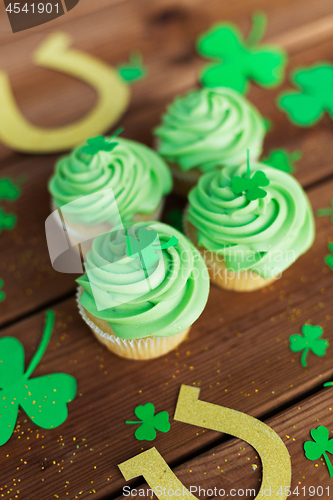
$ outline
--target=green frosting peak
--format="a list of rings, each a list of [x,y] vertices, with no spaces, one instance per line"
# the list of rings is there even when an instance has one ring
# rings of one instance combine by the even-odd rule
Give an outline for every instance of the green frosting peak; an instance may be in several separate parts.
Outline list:
[[[209,290],[209,278],[206,266],[200,254],[186,237],[166,224],[152,222],[137,224],[100,235],[94,240],[91,251],[88,253],[86,266],[87,274],[76,280],[85,290],[80,299],[82,306],[93,315],[108,322],[116,335],[124,339],[137,339],[149,336],[158,337],[172,336],[185,330],[199,317],[207,302]],[[134,258],[126,253],[128,234],[137,239],[141,228],[153,229],[157,233],[159,241],[158,246],[160,250],[156,252],[157,258],[149,269],[143,269],[140,255]],[[99,305],[108,308],[102,309],[96,305],[96,298]],[[148,281],[150,290],[147,291]]]
[[[196,167],[205,172],[224,166],[236,166],[246,161],[246,150],[250,149],[250,159],[255,160],[260,156],[265,132],[264,120],[254,106],[241,94],[229,88],[219,87],[220,88],[195,90],[175,99],[173,103],[168,107],[167,112],[162,119],[162,124],[154,131],[159,140],[158,147],[159,153],[171,162],[175,162],[182,170],[186,171]]]
[[[197,186],[190,192],[187,219],[197,230],[197,244],[216,254],[220,254],[228,269],[236,272],[250,270],[267,279],[277,276],[294,262],[299,256],[307,251],[314,241],[315,231],[313,212],[306,194],[296,179],[288,174],[260,163],[251,163],[251,172],[262,171],[270,182],[265,188],[267,197],[249,201],[244,194],[235,195],[231,188],[231,180],[236,176],[247,178],[246,164],[239,167],[230,167],[206,174],[200,178]]]
[[[81,146],[73,150],[69,155],[62,158],[57,162],[54,175],[49,182],[49,190],[58,208],[81,197],[92,194],[103,189],[112,188],[117,204],[120,215],[123,221],[132,221],[134,215],[138,213],[147,214],[154,212],[160,203],[163,196],[171,191],[172,185],[172,179],[168,168],[164,161],[152,150],[146,146],[137,142],[117,137],[118,145],[111,151],[99,151],[95,156],[83,152],[85,146]],[[93,225],[111,221],[114,214],[114,208],[112,203],[103,203],[101,197],[90,197],[88,206],[81,206],[73,221],[80,224]]]

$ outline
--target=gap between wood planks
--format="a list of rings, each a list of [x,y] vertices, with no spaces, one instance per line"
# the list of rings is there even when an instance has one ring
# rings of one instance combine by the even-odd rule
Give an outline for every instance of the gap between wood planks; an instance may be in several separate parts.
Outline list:
[[[301,50],[307,47],[316,45],[329,38],[333,38],[333,14],[303,26],[298,27],[293,30],[271,38],[267,40],[268,43],[281,46],[288,51],[290,50],[295,51]]]

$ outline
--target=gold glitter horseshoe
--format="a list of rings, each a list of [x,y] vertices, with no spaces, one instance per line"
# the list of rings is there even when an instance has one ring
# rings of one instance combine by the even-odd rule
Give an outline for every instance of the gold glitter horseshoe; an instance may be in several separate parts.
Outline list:
[[[89,137],[103,133],[111,127],[120,117],[128,105],[130,92],[127,84],[121,79],[116,70],[86,53],[70,48],[71,38],[63,33],[56,33],[47,37],[34,54],[33,59],[36,65],[54,69],[79,79],[92,86],[98,94],[97,104],[83,119],[67,126],[50,129],[37,127],[28,122],[21,113],[15,101],[7,74],[0,70],[0,140],[14,150],[27,153],[52,153],[69,149],[83,142]]]
[[[289,453],[282,440],[272,429],[262,422],[246,414],[214,404],[198,400],[200,389],[183,385],[180,391],[174,419],[186,423],[232,435],[246,442],[255,448],[261,458],[263,471],[261,487],[256,499],[263,498],[268,495],[271,500],[286,500],[291,482],[291,465]],[[179,500],[198,500],[183,485],[174,474],[156,448],[152,448],[119,465],[120,470],[127,481],[142,475],[160,500],[170,500],[168,493],[170,489]]]

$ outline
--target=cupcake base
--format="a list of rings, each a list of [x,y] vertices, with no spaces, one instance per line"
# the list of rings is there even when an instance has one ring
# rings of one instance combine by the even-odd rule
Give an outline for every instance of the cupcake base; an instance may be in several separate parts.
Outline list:
[[[173,178],[173,191],[178,195],[187,198],[188,194],[191,190],[197,183],[202,173],[198,168],[194,168],[187,171],[183,171],[176,164],[167,162],[172,174]]]
[[[208,251],[203,247],[197,245],[196,228],[187,220],[186,216],[187,208],[184,214],[183,226],[186,235],[198,249],[205,261],[209,272],[211,282],[223,289],[239,292],[249,292],[263,288],[269,285],[278,279],[278,277],[274,277],[269,279],[265,279],[256,273],[250,270],[235,272],[228,271],[224,261],[213,252]]]
[[[77,296],[79,311],[83,319],[87,324],[98,341],[107,347],[110,351],[119,356],[124,358],[138,360],[145,360],[157,358],[166,354],[178,346],[187,336],[191,328],[191,326],[185,330],[175,335],[167,337],[150,337],[130,340],[117,337],[107,321],[100,319],[91,314],[80,304],[79,299],[83,289],[79,289]]]

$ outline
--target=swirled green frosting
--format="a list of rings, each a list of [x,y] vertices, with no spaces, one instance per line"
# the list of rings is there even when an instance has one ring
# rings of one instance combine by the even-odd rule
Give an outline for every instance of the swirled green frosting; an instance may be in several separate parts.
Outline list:
[[[140,143],[117,137],[118,146],[110,152],[102,151],[95,155],[86,154],[82,150],[82,146],[75,149],[67,156],[60,159],[56,165],[55,172],[49,183],[49,190],[58,208],[84,196],[92,194],[104,189],[112,188],[120,215],[123,221],[131,221],[135,213],[148,214],[154,212],[160,203],[163,196],[171,191],[172,185],[172,179],[168,168],[164,161],[153,151],[146,146]],[[81,224],[92,225],[110,221],[114,216],[114,208],[106,196],[92,196],[82,200],[78,210],[73,216],[74,221]]]
[[[265,134],[264,120],[254,106],[239,93],[229,88],[221,87],[220,88],[195,90],[175,99],[173,103],[168,107],[167,112],[162,119],[162,124],[154,131],[158,139],[158,152],[168,160],[177,164],[184,171],[196,167],[205,172],[223,166],[236,166],[246,161],[246,150],[250,149],[250,159],[255,160],[261,155],[263,139]]]
[[[77,281],[85,290],[80,299],[82,306],[93,315],[108,322],[116,335],[124,339],[144,338],[151,335],[155,337],[171,336],[181,332],[190,326],[201,314],[207,301],[209,290],[209,279],[206,266],[198,251],[186,237],[168,225],[153,222],[138,224],[98,236],[94,241],[91,250],[88,254],[86,267],[90,271]],[[160,246],[167,243],[174,234],[179,242],[166,250],[160,250],[158,262],[148,270],[146,278],[140,262],[140,257],[131,258],[126,255],[126,235],[132,230],[135,237],[142,226],[157,231]],[[105,300],[106,293],[111,304],[117,304],[102,310],[97,306],[99,294]],[[150,291],[146,292],[148,276]]]
[[[197,186],[190,192],[187,219],[197,230],[197,241],[199,245],[221,257],[229,270],[236,271],[251,270],[266,279],[277,276],[294,262],[299,256],[307,251],[313,243],[315,235],[314,217],[310,203],[303,189],[295,178],[286,173],[260,163],[251,164],[251,174],[257,170],[262,170],[270,181],[269,186],[264,188],[267,193],[267,197],[249,202],[244,195],[236,196],[230,188],[231,178],[235,176],[246,176],[246,165],[238,167],[228,167],[219,171],[208,173],[201,177]]]

